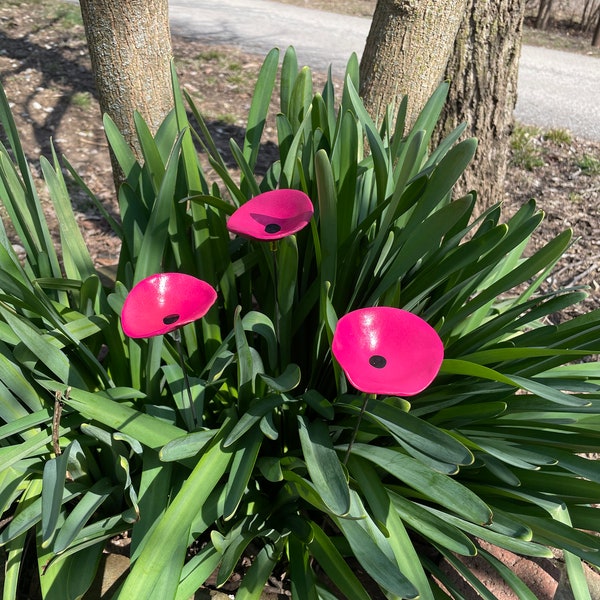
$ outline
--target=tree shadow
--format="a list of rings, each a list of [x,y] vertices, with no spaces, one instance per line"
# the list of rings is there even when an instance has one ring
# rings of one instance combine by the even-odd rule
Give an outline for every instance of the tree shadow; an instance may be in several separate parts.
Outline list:
[[[96,105],[97,95],[85,37],[80,33],[67,32],[57,19],[42,22],[35,32],[22,34],[22,29],[10,35],[10,29],[0,30],[0,56],[5,59],[0,64],[0,79],[6,87],[10,79],[18,94],[14,101],[13,111],[19,122],[27,121],[27,131],[20,132],[25,152],[30,163],[35,167],[40,155],[50,156],[53,146],[58,156],[65,155],[87,185],[93,179],[101,179],[98,196],[111,217],[120,220],[118,207],[110,178],[103,175],[99,178],[95,171],[103,164],[106,170],[111,169],[108,152],[99,157],[98,150],[87,152],[88,143],[106,147],[101,120],[86,111],[72,111],[74,96],[82,93],[89,94],[89,101]],[[239,125],[226,123],[216,119],[207,119],[206,125],[227,166],[234,174],[239,168],[230,150],[230,138],[243,148],[245,128]],[[102,220],[97,220],[98,214],[78,187],[71,188],[74,207],[92,218],[98,228],[108,234],[110,227]],[[255,173],[259,180],[278,157],[278,147],[272,142],[264,142],[260,148]],[[6,136],[0,124],[0,140],[5,141]],[[78,137],[77,133],[92,135],[93,139]],[[209,182],[219,179],[207,171]],[[198,153],[203,154],[203,149],[197,145]],[[193,117],[188,115],[194,128]]]
[[[12,37],[4,31],[0,31],[0,46],[4,57],[11,59],[11,67],[0,70],[0,81],[5,81],[13,77],[22,77],[31,80],[31,72],[39,73],[39,80],[35,86],[30,87],[25,98],[19,101],[25,117],[34,113],[39,114],[33,107],[40,90],[52,90],[55,101],[51,111],[46,112],[41,120],[29,120],[33,130],[36,144],[44,154],[50,153],[50,140],[64,118],[75,94],[86,93],[97,99],[97,94],[91,69],[85,40],[62,39],[62,44],[49,45],[44,46],[31,40],[29,34],[21,37]],[[229,140],[233,139],[242,147],[246,129],[238,125],[230,124],[217,120],[207,120],[207,126],[228,167],[233,168],[237,167],[229,148]],[[271,142],[261,144],[256,174],[263,175],[276,155],[276,145]],[[66,149],[60,140],[54,139],[53,144],[59,155]],[[58,23],[59,19],[55,19],[45,24],[44,29],[50,30]],[[27,89],[25,85],[21,85],[21,90]]]
[[[76,93],[86,92],[95,97],[96,93],[87,53],[83,53],[79,59],[74,58],[76,54],[86,47],[83,41],[76,47],[68,46],[70,40],[64,40],[64,45],[53,47],[50,43],[45,47],[31,40],[29,34],[21,37],[12,37],[4,31],[0,31],[0,45],[3,55],[12,60],[10,67],[0,71],[0,80],[5,81],[13,77],[31,78],[32,73],[39,73],[40,78],[36,85],[30,88],[24,99],[20,100],[25,116],[32,124],[35,141],[44,154],[50,151],[50,141],[53,133],[59,126]],[[35,112],[37,116],[41,112],[35,109],[34,105],[37,96],[41,90],[52,90],[54,94],[54,103],[51,110],[45,112],[41,120],[35,121],[27,117]],[[44,29],[51,29],[60,19],[56,19],[45,24]],[[55,139],[54,144],[57,151],[61,153],[61,143]],[[27,86],[20,86],[23,91]]]
[[[230,169],[236,171],[240,169],[230,149],[230,140],[234,140],[239,147],[243,148],[244,140],[246,129],[238,125],[229,124],[219,120],[207,120],[206,125],[213,141],[219,150],[225,164]],[[254,174],[259,177],[265,174],[274,161],[279,160],[279,150],[277,145],[271,141],[267,141],[260,144],[257,161],[254,171]],[[192,115],[188,114],[191,126],[195,128],[196,122]],[[200,153],[204,153],[204,149],[197,144],[197,149]]]

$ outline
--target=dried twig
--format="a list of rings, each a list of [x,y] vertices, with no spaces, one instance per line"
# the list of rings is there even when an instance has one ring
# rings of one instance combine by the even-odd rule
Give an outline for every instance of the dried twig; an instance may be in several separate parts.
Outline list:
[[[569,287],[575,284],[583,279],[588,275],[599,269],[600,265],[597,263],[595,263],[587,269],[580,273],[574,277],[568,282],[567,287]]]
[[[67,387],[63,397],[63,392],[57,390],[55,393],[55,398],[52,425],[52,442],[55,456],[61,456],[61,450],[59,442],[60,434],[60,423],[64,400],[68,400],[71,388]]]

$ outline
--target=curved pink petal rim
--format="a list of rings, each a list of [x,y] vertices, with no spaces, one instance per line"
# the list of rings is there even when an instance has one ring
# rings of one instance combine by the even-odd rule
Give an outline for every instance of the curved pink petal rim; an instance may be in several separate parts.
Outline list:
[[[133,338],[151,337],[167,333],[204,316],[216,300],[217,294],[213,287],[204,281],[189,275],[180,273],[162,273],[147,277],[134,286],[126,298],[121,315],[122,328],[126,335]]]
[[[289,236],[304,228],[310,221],[314,212],[314,207],[309,197],[304,193],[298,190],[288,189],[279,189],[266,192],[253,197],[235,211],[227,223],[227,228],[232,232],[242,236],[262,241],[275,240]]]
[[[373,307],[352,311],[339,319],[332,342],[332,351],[351,384],[360,391],[373,394],[388,394],[404,396],[415,395],[428,387],[436,376],[443,360],[444,350],[442,342],[437,333],[426,321],[407,311],[389,307]]]

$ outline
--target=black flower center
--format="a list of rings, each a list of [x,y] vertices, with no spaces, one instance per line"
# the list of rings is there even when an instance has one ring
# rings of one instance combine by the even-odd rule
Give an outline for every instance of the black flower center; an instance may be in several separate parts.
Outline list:
[[[265,226],[265,232],[271,234],[277,233],[281,230],[281,226],[279,224],[275,223],[270,223]]]
[[[380,369],[384,368],[386,366],[387,362],[386,358],[380,355],[374,355],[369,358],[369,364],[375,368]]]
[[[179,314],[170,314],[172,315],[168,315],[163,318],[163,322],[165,325],[169,325],[174,323],[179,320],[180,316]]]

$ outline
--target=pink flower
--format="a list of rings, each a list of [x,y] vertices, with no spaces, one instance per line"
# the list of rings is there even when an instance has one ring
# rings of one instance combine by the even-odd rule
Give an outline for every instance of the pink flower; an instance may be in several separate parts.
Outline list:
[[[388,307],[375,307],[355,310],[339,319],[333,338],[332,351],[351,384],[360,391],[372,394],[388,394],[404,396],[415,395],[429,386],[439,371],[443,358],[444,351],[442,342],[437,333],[426,321],[411,313],[400,309]]]
[[[300,191],[291,189],[279,189],[260,194],[252,198],[238,208],[230,218],[227,224],[228,229],[237,234],[257,240],[277,240],[293,234],[305,227],[313,216],[314,210],[311,200],[306,194]]]
[[[124,333],[128,336],[134,338],[150,337],[165,334],[204,316],[216,300],[217,293],[208,283],[187,274],[175,273],[162,273],[147,277],[134,286],[128,295],[122,308],[121,321]]]

